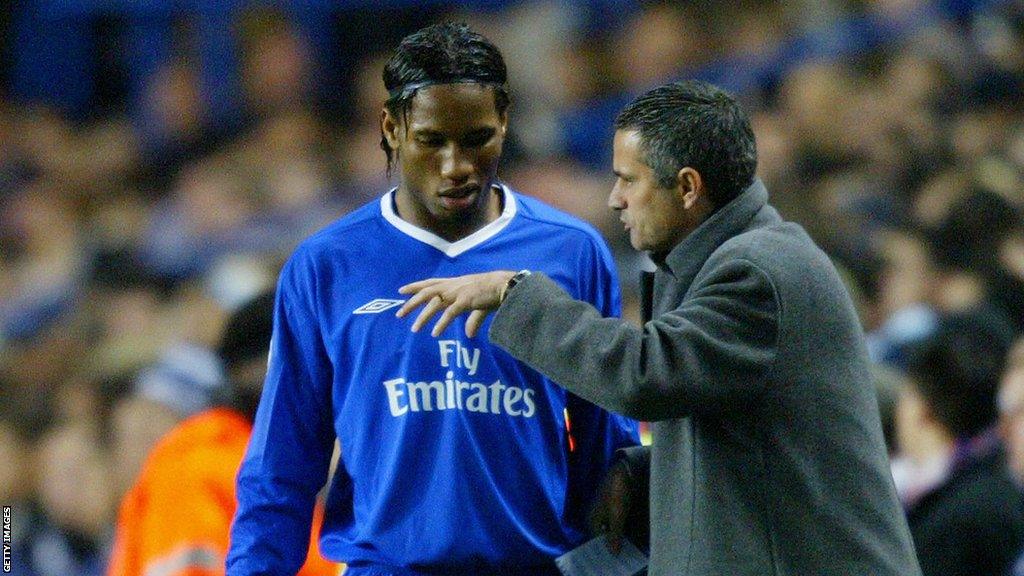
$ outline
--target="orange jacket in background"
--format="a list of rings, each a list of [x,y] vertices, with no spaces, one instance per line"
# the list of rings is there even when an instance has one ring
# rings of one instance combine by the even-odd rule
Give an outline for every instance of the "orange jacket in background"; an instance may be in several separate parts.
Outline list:
[[[251,432],[251,425],[240,413],[224,408],[215,408],[186,419],[162,438],[148,457],[136,482],[126,495],[120,507],[108,576],[212,576],[225,574],[224,561],[229,545],[230,525],[236,509],[235,481]],[[315,510],[310,550],[299,576],[337,576],[341,567],[322,558],[317,542],[324,509],[318,504]]]

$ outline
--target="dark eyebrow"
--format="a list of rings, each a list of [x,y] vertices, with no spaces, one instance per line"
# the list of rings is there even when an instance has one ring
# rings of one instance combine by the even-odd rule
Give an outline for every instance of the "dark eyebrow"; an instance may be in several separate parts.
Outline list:
[[[431,129],[427,128],[414,128],[411,133],[415,136],[439,136],[444,137],[444,134],[436,130]]]

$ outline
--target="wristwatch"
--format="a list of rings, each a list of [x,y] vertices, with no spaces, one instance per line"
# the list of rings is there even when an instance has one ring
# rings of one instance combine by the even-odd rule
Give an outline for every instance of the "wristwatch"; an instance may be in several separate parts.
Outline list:
[[[528,276],[531,275],[531,271],[524,269],[516,273],[509,279],[501,293],[499,303],[503,303],[506,298],[509,291],[513,288],[521,281]]]

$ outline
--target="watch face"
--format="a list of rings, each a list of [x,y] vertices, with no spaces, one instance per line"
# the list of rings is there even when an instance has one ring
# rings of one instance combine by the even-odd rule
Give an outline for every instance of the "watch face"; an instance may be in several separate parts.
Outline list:
[[[531,274],[530,270],[522,270],[512,276],[507,283],[504,290],[500,296],[499,302],[503,302],[506,297],[508,292],[522,280],[522,279]]]

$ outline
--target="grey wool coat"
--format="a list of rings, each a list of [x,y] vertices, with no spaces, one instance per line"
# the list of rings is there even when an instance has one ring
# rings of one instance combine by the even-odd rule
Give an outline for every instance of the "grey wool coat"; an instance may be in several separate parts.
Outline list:
[[[606,319],[586,303],[575,301],[543,274],[530,275],[511,290],[492,321],[490,340],[574,393],[605,408],[653,424],[653,444],[648,455],[651,529],[650,575],[793,576],[826,575],[916,576],[920,574],[909,532],[893,486],[860,326],[848,295],[830,261],[797,224],[784,222],[767,201],[767,190],[759,180],[708,219],[661,260],[654,281],[653,319],[640,328],[618,319]]]

